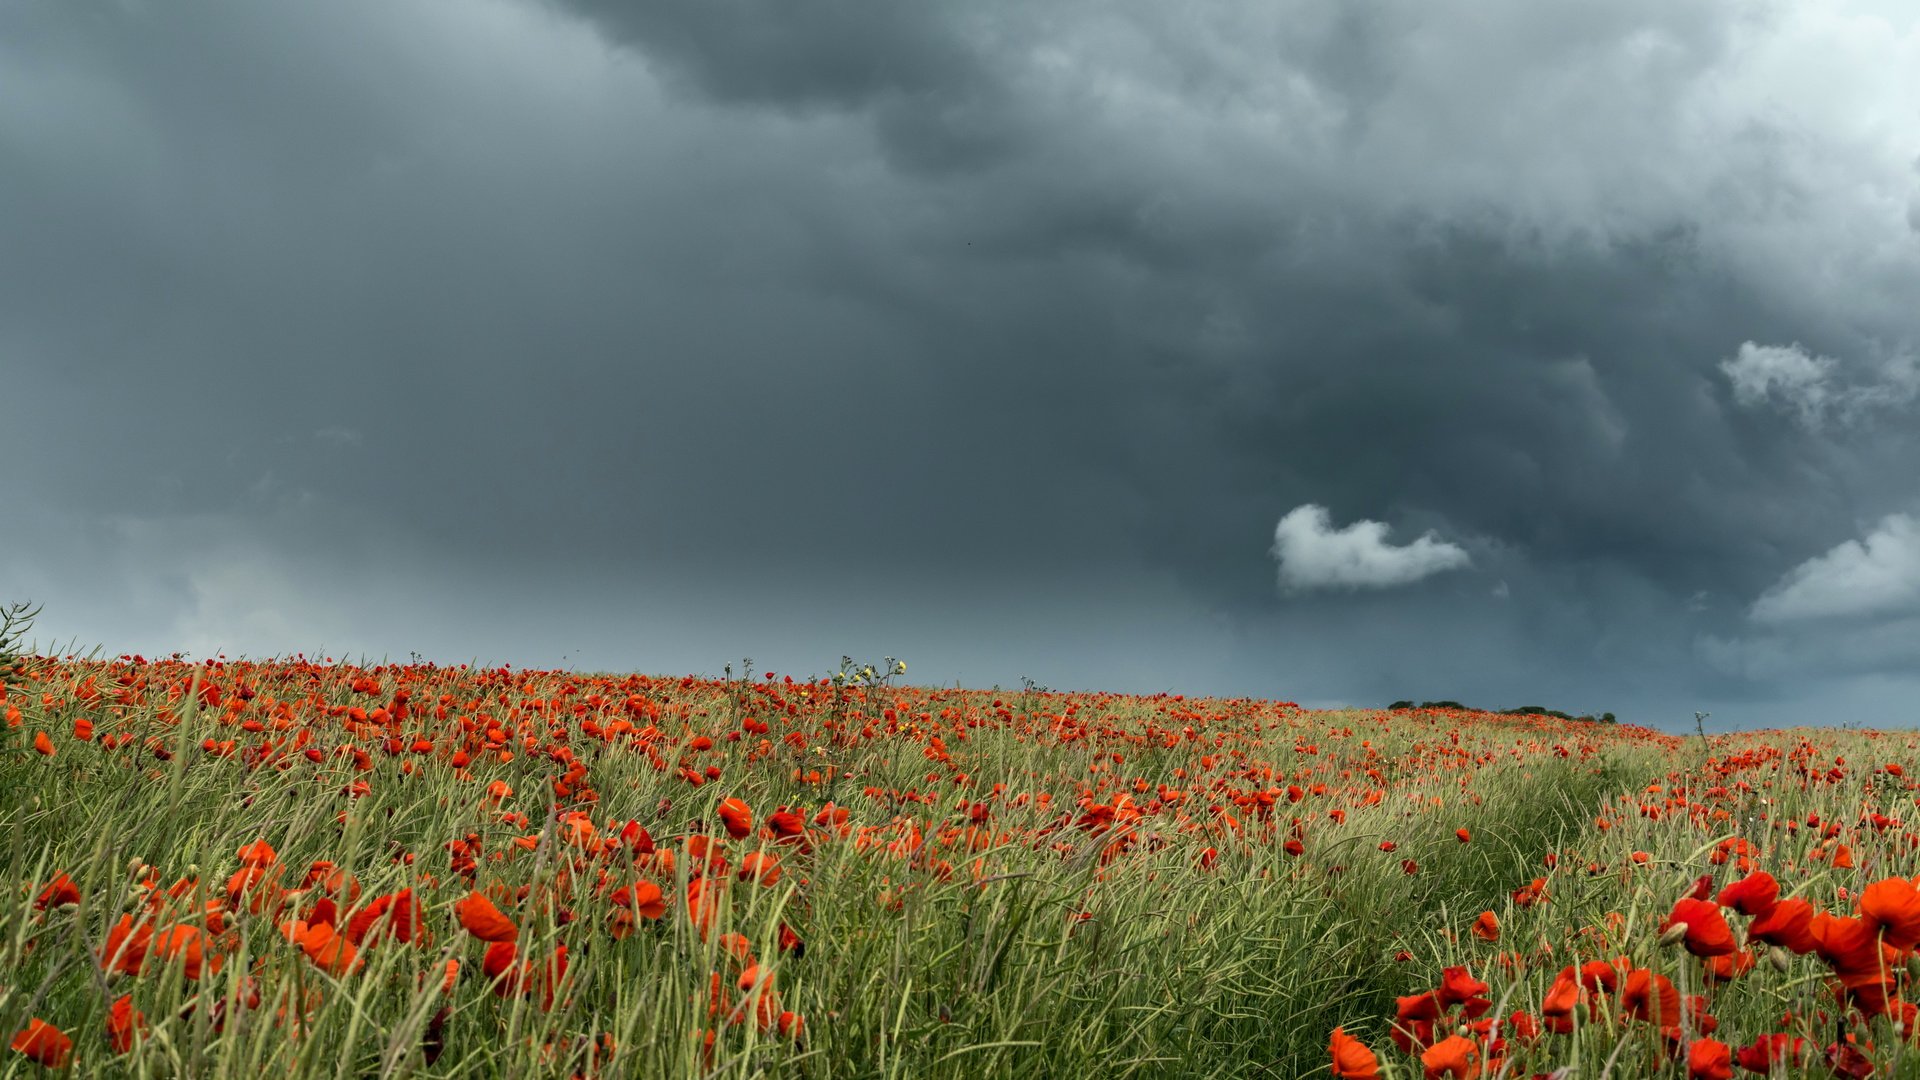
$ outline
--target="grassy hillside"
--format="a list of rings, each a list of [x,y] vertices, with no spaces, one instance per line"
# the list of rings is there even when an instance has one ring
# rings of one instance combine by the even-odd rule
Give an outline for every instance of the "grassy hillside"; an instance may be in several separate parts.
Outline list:
[[[735,681],[436,667],[29,659],[0,704],[5,897],[0,903],[0,1016],[9,1076],[61,1062],[78,1075],[319,1076],[1294,1077],[1329,1075],[1336,1027],[1377,1055],[1379,1076],[1719,1076],[1719,1060],[1774,1035],[1806,1042],[1785,1075],[1910,1075],[1917,1065],[1897,1031],[1920,914],[1915,872],[1914,734],[1814,730],[1681,739],[1634,727],[1440,710],[1316,713],[1282,702],[926,689],[872,679]],[[1760,943],[1741,914],[1710,899],[1757,870],[1818,911],[1813,942]],[[1369,1076],[1365,1053],[1343,1043],[1343,1076]]]

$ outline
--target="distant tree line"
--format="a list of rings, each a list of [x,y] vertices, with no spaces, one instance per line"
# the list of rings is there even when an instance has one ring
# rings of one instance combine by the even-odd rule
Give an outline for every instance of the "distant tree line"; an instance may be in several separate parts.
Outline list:
[[[1451,700],[1427,701],[1416,703],[1410,700],[1401,700],[1388,705],[1388,711],[1416,709],[1442,709],[1477,712],[1485,712],[1503,715],[1536,715],[1547,716],[1563,720],[1593,723],[1616,723],[1615,715],[1610,711],[1595,715],[1574,715],[1566,712],[1537,705],[1529,705],[1499,710],[1489,710],[1472,708]]]

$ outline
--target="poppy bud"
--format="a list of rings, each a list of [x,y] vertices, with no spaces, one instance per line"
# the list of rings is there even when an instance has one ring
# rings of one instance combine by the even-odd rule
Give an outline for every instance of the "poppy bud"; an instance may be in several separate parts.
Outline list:
[[[1659,946],[1664,948],[1673,946],[1684,940],[1689,927],[1687,923],[1683,921],[1673,923],[1658,939]]]
[[[1768,956],[1769,961],[1774,968],[1782,974],[1786,974],[1790,969],[1792,956],[1791,952],[1785,948],[1775,947],[1769,951]]]

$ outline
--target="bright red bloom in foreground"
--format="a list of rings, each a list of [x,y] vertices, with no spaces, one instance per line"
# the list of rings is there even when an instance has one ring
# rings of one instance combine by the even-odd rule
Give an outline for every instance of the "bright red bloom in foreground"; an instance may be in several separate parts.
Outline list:
[[[745,802],[737,798],[728,798],[720,803],[718,812],[724,826],[730,836],[736,839],[744,838],[752,832],[753,824],[753,813]]]
[[[1803,956],[1816,948],[1818,943],[1811,933],[1811,923],[1814,913],[1809,901],[1797,897],[1777,902],[1773,908],[1753,920],[1748,927],[1748,936],[1752,940],[1779,946]]]
[[[1539,1011],[1546,1021],[1549,1030],[1564,1033],[1572,1031],[1571,1016],[1582,999],[1583,989],[1573,967],[1569,966],[1560,972],[1543,999]]]
[[[1472,1040],[1460,1035],[1453,1035],[1433,1045],[1421,1054],[1425,1080],[1476,1080],[1481,1074],[1481,1054],[1479,1046]]]
[[[115,926],[109,929],[100,957],[103,970],[137,976],[142,969],[152,942],[153,930],[147,922],[136,925],[131,915],[123,915]]]
[[[1848,991],[1864,992],[1870,1012],[1884,1012],[1887,1003],[1885,989],[1890,986],[1895,959],[1884,954],[1877,925],[1864,919],[1848,918],[1821,913],[1812,920],[1809,929],[1816,942],[1818,955],[1829,964]]]
[[[1710,957],[1731,954],[1737,947],[1732,932],[1717,904],[1710,901],[1685,897],[1676,902],[1669,916],[1658,926],[1663,934],[1671,929],[1684,925],[1684,943],[1687,951],[1697,956]]]
[[[497,943],[514,941],[517,937],[517,926],[501,912],[489,898],[475,890],[466,898],[456,903],[454,909],[462,926],[480,940]]]
[[[1627,1016],[1663,1027],[1677,1025],[1680,1019],[1680,994],[1669,978],[1646,969],[1636,969],[1628,973],[1621,994],[1622,1009]]]
[[[1375,1053],[1362,1042],[1346,1034],[1342,1027],[1336,1027],[1332,1032],[1329,1050],[1332,1057],[1332,1076],[1338,1080],[1379,1080],[1379,1064]]]
[[[1887,944],[1897,949],[1910,948],[1920,941],[1920,892],[1910,880],[1897,877],[1890,877],[1866,886],[1859,898],[1860,918],[1878,928]]]
[[[15,1036],[10,1043],[11,1048],[39,1064],[52,1068],[60,1068],[65,1065],[72,1046],[72,1040],[57,1028],[41,1019],[33,1018],[27,1027]]]
[[[298,945],[314,965],[337,978],[359,971],[364,966],[356,947],[348,938],[338,933],[331,924],[323,922],[312,923],[296,922],[288,925],[287,937]]]
[[[1491,989],[1487,983],[1474,979],[1465,966],[1454,966],[1443,969],[1442,984],[1436,991],[1441,1007],[1448,1008],[1486,994]]]
[[[763,885],[773,885],[781,878],[782,872],[777,856],[770,853],[750,852],[742,858],[737,876],[741,881],[753,880]]]
[[[1732,1080],[1733,1074],[1732,1051],[1726,1044],[1710,1038],[1693,1040],[1688,1050],[1688,1080]]]
[[[780,839],[788,839],[800,837],[805,833],[805,822],[801,816],[791,811],[782,810],[769,815],[766,823]]]
[[[351,913],[345,931],[345,938],[356,946],[365,943],[370,934],[375,938],[390,936],[401,942],[411,942],[421,933],[425,912],[410,888],[377,897],[367,905]]]
[[[644,918],[657,920],[664,916],[666,909],[664,895],[660,887],[652,881],[641,879],[630,885],[617,888],[610,896],[611,903],[621,908],[630,908]]]
[[[1718,903],[1750,917],[1763,916],[1772,910],[1778,902],[1779,886],[1775,878],[1765,871],[1755,871],[1744,878],[1725,887],[1718,896]]]
[[[208,937],[196,926],[178,925],[153,940],[153,952],[163,961],[182,960],[185,979],[196,982],[205,970],[217,972],[225,959],[217,954],[208,959],[205,946]]]

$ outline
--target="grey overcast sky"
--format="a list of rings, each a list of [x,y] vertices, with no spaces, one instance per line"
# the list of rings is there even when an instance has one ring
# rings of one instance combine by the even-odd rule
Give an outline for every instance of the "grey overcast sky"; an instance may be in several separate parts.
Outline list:
[[[893,0],[0,0],[0,598],[42,601],[40,643],[195,656],[317,654],[716,674],[729,659],[799,675],[891,652],[921,681],[1269,696],[1378,706],[1399,696],[1604,710],[1650,725],[1823,723],[1920,721],[1920,7],[1907,0],[1316,0],[925,2]]]

